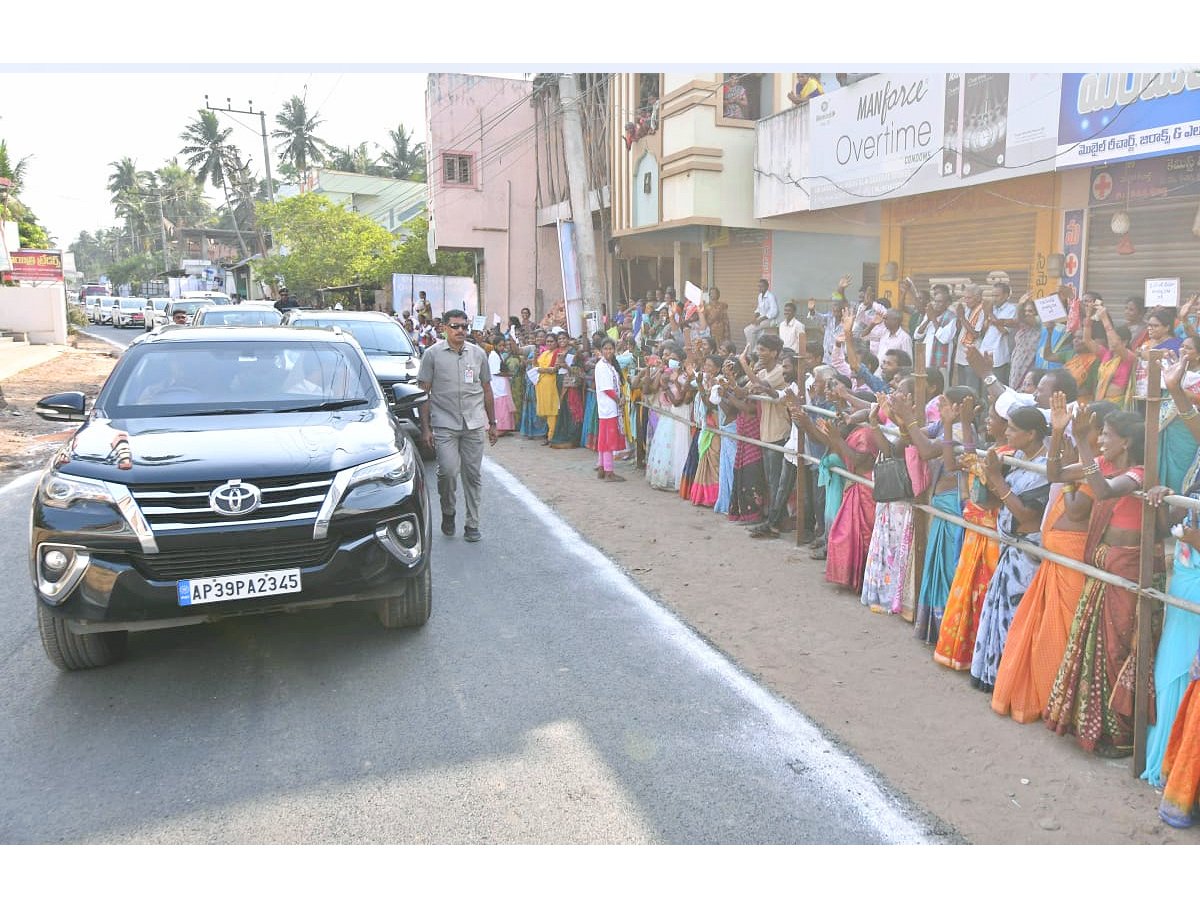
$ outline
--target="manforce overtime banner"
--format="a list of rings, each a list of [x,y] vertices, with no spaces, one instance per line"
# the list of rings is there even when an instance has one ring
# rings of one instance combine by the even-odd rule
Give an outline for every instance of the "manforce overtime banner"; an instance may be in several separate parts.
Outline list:
[[[1119,73],[1063,74],[1058,143],[1059,168],[1070,168],[1184,152],[1200,148],[1200,73],[1193,70],[1167,73]]]
[[[1018,73],[953,73],[949,74],[881,74],[814,99],[808,103],[809,169],[804,184],[810,195],[811,208],[824,208],[939,190],[1051,171],[1055,163],[1060,78],[1059,74]]]

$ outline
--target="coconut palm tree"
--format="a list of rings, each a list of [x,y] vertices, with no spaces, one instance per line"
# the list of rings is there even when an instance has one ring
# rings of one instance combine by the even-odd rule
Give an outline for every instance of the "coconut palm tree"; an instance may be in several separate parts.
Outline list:
[[[197,119],[189,124],[179,137],[186,143],[181,149],[188,171],[192,173],[200,184],[209,183],[222,189],[226,206],[230,206],[230,173],[236,168],[237,148],[228,141],[232,128],[222,128],[214,112],[206,109],[198,111]],[[231,216],[239,244],[244,256],[249,255],[245,242],[239,229],[236,216]]]
[[[279,140],[276,147],[283,162],[292,164],[301,175],[300,188],[304,191],[309,169],[312,164],[322,162],[330,145],[314,133],[323,122],[315,115],[309,116],[304,99],[294,94],[274,119],[280,128],[272,132],[271,136]]]
[[[212,209],[203,194],[203,188],[196,178],[179,164],[177,158],[173,158],[154,173],[162,193],[163,215],[172,225],[189,225],[194,226],[202,224],[212,216]]]
[[[370,175],[379,175],[390,176],[390,172],[371,159],[367,143],[362,141],[357,147],[331,148],[328,163],[329,167],[339,171]]]
[[[149,232],[149,224],[153,219],[148,207],[155,193],[155,176],[151,173],[138,170],[134,160],[127,156],[109,164],[113,171],[108,180],[108,187],[113,205],[118,217],[124,220],[130,235],[131,246],[135,245],[137,236],[145,237]]]
[[[413,135],[407,133],[404,125],[400,124],[396,130],[392,130],[388,133],[392,143],[391,149],[383,151],[380,160],[386,168],[389,177],[418,181],[425,181],[425,146],[423,142],[411,146]]]

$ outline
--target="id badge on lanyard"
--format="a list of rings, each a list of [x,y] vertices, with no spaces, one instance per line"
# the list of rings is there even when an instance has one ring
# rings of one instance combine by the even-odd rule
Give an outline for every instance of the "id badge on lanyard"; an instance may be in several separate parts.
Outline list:
[[[467,365],[464,370],[464,384],[473,384],[475,379],[475,370],[473,365]]]

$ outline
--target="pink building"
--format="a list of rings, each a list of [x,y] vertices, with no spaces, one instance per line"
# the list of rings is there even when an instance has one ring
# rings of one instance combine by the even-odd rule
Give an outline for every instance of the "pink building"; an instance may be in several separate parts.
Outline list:
[[[477,263],[480,310],[490,321],[495,313],[505,322],[527,305],[538,317],[562,296],[559,262],[552,243],[538,242],[536,216],[537,168],[535,112],[531,103],[532,85],[529,81],[472,75],[433,73],[428,76],[426,99],[430,230],[438,250],[474,250]]]

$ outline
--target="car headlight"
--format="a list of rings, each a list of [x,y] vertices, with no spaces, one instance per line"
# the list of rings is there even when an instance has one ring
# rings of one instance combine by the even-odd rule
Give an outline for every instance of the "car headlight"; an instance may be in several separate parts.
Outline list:
[[[52,472],[43,478],[40,488],[42,502],[48,506],[64,510],[79,501],[94,501],[116,505],[117,501],[109,487],[105,482],[95,479],[79,477],[56,472]]]
[[[358,466],[353,470],[347,485],[348,490],[365,483],[380,482],[386,485],[397,485],[411,480],[415,476],[416,462],[412,449],[411,442],[405,441],[403,448],[398,452],[382,459]]]

